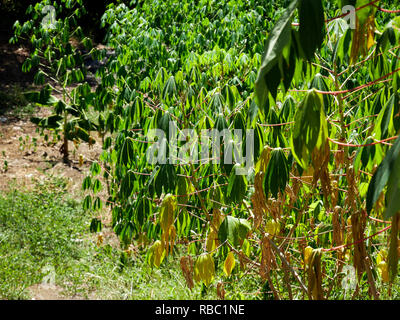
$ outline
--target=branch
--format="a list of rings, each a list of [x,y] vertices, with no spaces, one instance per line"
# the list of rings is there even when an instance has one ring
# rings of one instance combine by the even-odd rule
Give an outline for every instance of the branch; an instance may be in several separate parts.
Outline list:
[[[295,278],[299,283],[302,290],[310,297],[307,287],[304,284],[296,272],[290,265],[285,257],[281,251],[273,241],[268,237],[268,239],[272,247],[278,255],[280,258],[282,262],[291,272]]]

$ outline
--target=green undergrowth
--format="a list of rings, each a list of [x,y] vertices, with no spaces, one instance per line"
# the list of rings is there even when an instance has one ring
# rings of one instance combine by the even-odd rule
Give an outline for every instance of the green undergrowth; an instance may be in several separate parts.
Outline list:
[[[65,180],[52,178],[50,182],[38,184],[30,191],[11,186],[7,192],[0,192],[0,299],[30,299],[34,298],[28,289],[33,285],[46,283],[54,285],[62,289],[60,298],[69,299],[110,299],[127,300],[192,299],[217,299],[215,287],[206,288],[197,284],[191,291],[187,287],[179,265],[181,252],[177,248],[175,257],[170,257],[170,262],[159,269],[152,269],[145,260],[145,252],[137,253],[121,263],[122,250],[111,246],[105,242],[101,245],[97,245],[97,234],[89,233],[89,227],[92,216],[83,212],[81,203],[68,196]],[[254,299],[254,294],[260,284],[253,280],[235,284],[226,284],[227,298],[238,299]]]

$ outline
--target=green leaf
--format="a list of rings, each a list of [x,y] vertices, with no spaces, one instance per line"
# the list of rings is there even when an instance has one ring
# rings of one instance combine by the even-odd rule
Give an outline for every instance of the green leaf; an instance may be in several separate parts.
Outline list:
[[[226,129],[228,129],[229,126],[226,120],[226,117],[221,113],[219,113],[215,122],[214,127],[214,128],[220,132],[221,132]]]
[[[177,177],[174,166],[170,164],[162,164],[155,180],[154,181],[156,192],[158,196],[161,196],[163,188],[165,193],[171,192],[172,194],[175,190],[177,179]]]
[[[93,218],[90,225],[90,232],[94,233],[101,232],[102,230],[102,223],[99,219],[95,218]]]
[[[143,198],[138,199],[137,204],[136,202],[136,207],[135,214],[136,212],[135,221],[139,226],[142,226],[147,218],[151,213],[151,201],[148,199],[141,197]]]
[[[100,181],[101,180],[96,179],[93,183],[92,185],[92,189],[95,194],[99,192],[100,190],[101,192],[102,186],[102,185]]]
[[[97,197],[94,202],[93,205],[93,209],[94,211],[98,211],[102,209],[102,202],[100,198],[98,197]]]
[[[291,139],[291,146],[293,155],[302,168],[306,170],[312,153],[315,148],[320,149],[325,142],[328,135],[327,122],[325,116],[322,96],[316,92],[315,89],[309,91],[297,110],[295,117],[295,123]]]
[[[225,100],[222,94],[218,92],[212,96],[212,97],[209,104],[210,108],[211,109],[215,112],[218,113],[222,113],[224,109],[225,101]]]
[[[27,100],[32,103],[36,103],[41,105],[45,105],[47,106],[56,104],[59,100],[53,96],[51,95],[52,91],[53,90],[49,87],[51,86],[47,86],[44,88],[39,92],[26,92],[24,95]]]
[[[90,210],[92,206],[92,199],[90,195],[87,195],[84,200],[83,205],[83,209],[86,211]]]
[[[257,104],[253,101],[252,101],[248,110],[247,119],[251,126],[256,118],[257,118],[259,109]]]
[[[366,208],[369,215],[374,205],[378,199],[381,193],[390,180],[390,185],[389,196],[388,195],[389,200],[395,199],[392,195],[397,192],[394,183],[395,179],[398,174],[398,160],[400,152],[400,136],[396,141],[393,146],[388,152],[386,156],[376,171],[371,180],[368,189],[366,203]],[[392,174],[395,178],[390,179]],[[389,217],[387,213],[385,217]],[[391,211],[388,212],[390,215]]]
[[[387,204],[386,209],[384,213],[384,218],[388,220],[390,218],[396,215],[400,210],[400,200],[399,202],[400,196],[400,158],[398,155],[392,166],[390,175],[388,183],[386,198]]]
[[[314,78],[311,84],[311,88],[314,88],[320,91],[325,91],[325,92],[329,91],[329,89],[322,75],[318,73]],[[331,97],[332,96],[324,94],[326,95],[323,95],[324,106],[325,110],[324,110],[327,115],[330,111]]]
[[[274,198],[277,198],[279,192],[283,193],[289,180],[289,164],[287,160],[286,156],[283,150],[279,148],[271,152],[271,157],[267,167],[264,179],[264,191],[267,199],[270,192]]]
[[[93,176],[95,176],[99,174],[100,174],[101,170],[101,168],[98,162],[93,162],[90,168],[90,171]]]
[[[378,117],[376,121],[376,128],[375,130],[376,134],[375,139],[385,139],[390,136],[393,136],[399,128],[399,118],[398,114],[400,109],[400,101],[398,93],[394,93],[387,102],[383,108],[380,112]]]
[[[236,247],[240,244],[240,241],[243,241],[247,236],[251,229],[251,225],[247,220],[243,219],[239,219],[231,216],[227,216],[222,223],[219,229],[218,236],[220,242],[222,243],[228,240],[230,244]]]
[[[285,100],[280,110],[279,117],[280,118],[285,121],[289,121],[290,118],[291,120],[295,113],[295,110],[296,102],[293,97],[289,95]]]
[[[164,86],[162,95],[164,100],[168,102],[171,102],[176,95],[177,93],[177,89],[176,85],[175,78],[176,77],[172,76],[166,81],[165,86]]]
[[[85,178],[83,182],[82,187],[84,191],[87,190],[91,188],[91,178],[92,177],[89,176],[85,177]]]
[[[119,151],[118,156],[118,163],[121,165],[130,166],[135,162],[134,149],[134,144],[132,138],[127,137],[125,140],[122,147]]]
[[[269,91],[272,91],[275,95],[277,86],[276,86],[278,74],[280,78],[280,72],[278,64],[283,54],[284,49],[291,43],[291,24],[294,13],[297,6],[297,0],[293,0],[282,15],[270,33],[266,42],[264,55],[262,65],[259,71],[255,86],[257,101],[258,106],[263,110],[265,105],[267,104]]]
[[[236,168],[240,168],[240,164],[236,164],[232,170],[230,175],[229,182],[227,190],[227,199],[231,202],[235,203],[236,204],[240,204],[244,198],[246,194],[247,190],[247,183],[246,179],[244,175],[237,175],[236,172]]]
[[[90,142],[94,140],[90,137],[90,135],[87,131],[80,127],[76,126],[73,133],[74,138],[77,138],[85,142]]]
[[[41,70],[37,72],[34,78],[34,83],[37,85],[43,85],[45,82],[45,74]]]
[[[312,60],[314,56],[316,49],[321,47],[324,38],[325,30],[324,8],[323,7],[322,0],[299,0],[299,17],[300,23],[299,32],[300,42],[303,50],[308,60]]]
[[[40,127],[48,129],[56,129],[60,128],[60,123],[63,119],[63,117],[56,115],[55,115],[45,118],[31,117],[31,122],[38,125]]]
[[[136,179],[134,172],[130,171],[128,171],[128,172],[124,178],[122,179],[120,187],[120,193],[122,197],[122,199],[128,199],[132,194],[134,190],[134,183]]]

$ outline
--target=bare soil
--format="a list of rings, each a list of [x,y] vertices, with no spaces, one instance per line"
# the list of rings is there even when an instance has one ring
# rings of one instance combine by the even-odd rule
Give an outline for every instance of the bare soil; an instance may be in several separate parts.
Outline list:
[[[2,168],[0,175],[0,190],[7,190],[11,184],[17,186],[21,186],[29,188],[34,185],[35,181],[41,181],[50,177],[62,177],[68,180],[68,190],[79,197],[83,177],[88,173],[91,163],[99,157],[101,151],[101,147],[98,143],[90,148],[87,144],[82,144],[75,148],[73,143],[70,142],[70,150],[72,150],[70,156],[71,162],[69,165],[64,163],[60,151],[62,142],[59,142],[54,145],[49,145],[40,134],[36,132],[36,126],[27,119],[15,119],[2,116],[0,126],[0,164]],[[80,156],[84,160],[82,165],[80,165]]]

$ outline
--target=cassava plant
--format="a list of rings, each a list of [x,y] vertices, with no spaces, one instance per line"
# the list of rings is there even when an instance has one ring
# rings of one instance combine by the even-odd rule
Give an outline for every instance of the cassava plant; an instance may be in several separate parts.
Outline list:
[[[225,1],[203,0],[197,2],[168,0],[160,2],[146,1],[131,6],[110,4],[102,19],[107,31],[107,43],[115,52],[97,72],[99,83],[94,92],[86,82],[85,58],[102,59],[105,54],[94,49],[75,22],[84,11],[81,1],[66,1],[54,6],[58,20],[49,19],[51,27],[43,24],[43,11],[50,2],[43,1],[27,9],[33,18],[22,25],[16,22],[14,40],[25,38],[31,43],[32,52],[23,70],[36,69],[36,84],[48,83],[41,91],[26,94],[31,101],[52,108],[55,114],[44,119],[33,119],[42,127],[63,131],[64,159],[68,159],[68,140],[82,140],[93,143],[89,130],[97,130],[103,138],[103,152],[83,182],[85,209],[97,212],[106,204],[111,208],[111,225],[125,250],[121,258],[122,264],[127,262],[134,247],[142,249],[150,266],[157,267],[180,254],[180,267],[190,290],[200,283],[205,288],[215,287],[220,298],[234,297],[236,281],[245,275],[256,277],[264,298],[283,299],[341,299],[351,297],[380,299],[384,294],[392,298],[397,278],[399,251],[399,161],[400,100],[398,87],[400,76],[400,23],[398,1],[360,0]],[[246,155],[250,164],[243,175],[244,164],[235,157],[233,161],[223,161],[228,153]],[[102,230],[102,221],[96,216],[89,227],[93,233]],[[102,183],[101,172],[107,184],[107,199],[101,198]],[[210,143],[209,139],[220,142],[221,148],[206,150]],[[81,43],[87,53],[80,53],[77,43]],[[240,136],[229,133],[242,132]]]
[[[101,59],[101,53],[93,47],[92,41],[87,37],[85,37],[81,28],[76,21],[87,13],[80,0],[69,1],[65,0],[58,3],[44,0],[28,7],[27,12],[31,19],[23,23],[17,21],[14,26],[14,36],[10,42],[24,41],[28,43],[30,54],[24,63],[22,68],[24,72],[35,71],[34,83],[42,88],[38,91],[26,92],[25,97],[31,102],[50,109],[52,115],[44,117],[32,117],[31,121],[38,125],[43,130],[51,130],[57,133],[62,131],[63,141],[60,151],[63,155],[63,160],[69,163],[69,151],[68,140],[77,143],[83,141],[92,145],[95,141],[90,134],[90,130],[96,130],[96,125],[90,109],[94,96],[87,79],[88,73],[87,60],[94,60]]]
[[[325,299],[345,298],[350,287],[353,296],[379,298],[384,292],[391,295],[398,268],[398,154],[400,122],[399,112],[400,24],[395,2],[390,9],[381,1],[358,0],[350,1],[301,0],[264,2],[260,1],[200,1],[196,6],[186,1],[171,1],[153,6],[147,3],[131,9],[124,5],[110,7],[102,19],[108,27],[108,42],[117,52],[100,71],[102,82],[98,89],[97,104],[106,106],[104,121],[109,132],[100,161],[92,166],[91,175],[84,180],[84,188],[88,193],[84,202],[85,209],[96,211],[102,207],[98,192],[101,188],[100,169],[109,180],[107,204],[111,207],[113,228],[127,252],[132,245],[144,248],[149,263],[156,268],[176,253],[176,245],[181,244],[188,253],[180,259],[182,271],[190,289],[197,282],[209,287],[219,279],[217,290],[222,298],[236,279],[251,271],[258,274],[264,288],[276,299]],[[208,153],[203,161],[192,157],[196,146],[189,137],[201,136],[203,130],[231,130],[254,131],[253,166],[245,175],[236,175],[241,163],[215,163],[224,153]],[[173,152],[176,146],[171,134],[175,129],[178,135],[179,163],[158,158],[162,151]],[[244,154],[248,140],[243,135],[236,145]],[[148,133],[157,129],[164,134],[157,140]],[[229,140],[220,139],[226,151]],[[269,31],[265,44],[264,30]]]

